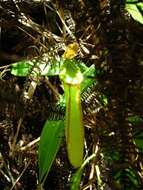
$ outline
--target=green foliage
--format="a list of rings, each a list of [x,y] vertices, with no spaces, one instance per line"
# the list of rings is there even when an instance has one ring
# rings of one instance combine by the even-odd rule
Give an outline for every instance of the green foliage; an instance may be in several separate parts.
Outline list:
[[[120,169],[114,172],[114,178],[116,186],[120,187],[120,189],[133,190],[137,189],[135,188],[138,187],[138,181],[139,181],[137,173],[135,172],[133,168],[129,167],[128,167],[124,169]]]
[[[44,177],[47,176],[53,162],[59,149],[63,135],[64,135],[64,121],[60,120],[58,121],[46,121],[46,122],[43,128],[40,139],[38,154],[39,158],[39,180],[40,184],[42,182]]]
[[[143,119],[136,115],[128,117],[128,120],[131,124],[136,125],[143,123]]]
[[[25,77],[28,76],[28,75],[31,71],[33,75],[38,71],[39,72],[41,76],[55,76],[60,74],[61,73],[61,69],[63,65],[64,61],[62,58],[59,61],[54,59],[53,61],[52,59],[52,63],[43,63],[39,60],[34,59],[30,61],[31,60],[25,60],[14,63],[11,66],[11,74],[15,76],[21,77]],[[76,68],[80,70],[83,74],[86,79],[87,80],[82,82],[87,84],[89,87],[89,83],[86,81],[88,81],[91,83],[93,83],[93,79],[91,82],[91,79],[87,79],[88,76],[93,77],[95,77],[95,69],[94,65],[92,65],[89,67],[86,66],[83,62],[79,61],[73,59],[72,61],[69,60],[65,62],[67,63],[71,62],[71,64],[76,65]],[[74,70],[74,67],[73,68]]]
[[[33,62],[29,61],[22,61],[20,62],[19,62],[12,64],[11,73],[12,75],[22,77],[27,76],[31,69],[33,65]]]
[[[139,151],[143,152],[143,131],[139,131],[138,133],[134,135],[134,139],[136,146],[141,150]]]
[[[79,169],[77,170],[75,174],[73,174],[72,179],[72,181],[70,189],[73,190],[79,190],[79,187],[82,175],[83,171],[85,167],[89,162],[90,161],[95,158],[95,156],[97,155],[93,154],[87,158],[83,163]]]
[[[126,7],[126,9],[134,19],[142,24],[143,24],[143,16],[141,12],[142,10],[143,12],[143,3],[142,2],[136,3],[136,1],[134,0],[127,0]]]
[[[81,83],[81,93],[82,93],[89,87],[94,83],[95,83],[96,70],[94,65],[89,66],[91,67],[86,67],[86,69],[83,73],[83,81]]]
[[[75,10],[79,10],[79,14],[73,14],[69,7],[74,7],[74,3],[70,2],[69,6],[60,6],[60,10],[57,10],[58,4],[48,1],[45,8],[51,16],[53,11],[56,19],[52,26],[57,26],[56,30],[48,24],[45,28],[41,23],[35,24],[35,19],[30,14],[30,19],[27,19],[27,24],[25,25],[22,18],[20,27],[21,31],[25,31],[30,34],[33,40],[40,34],[38,41],[34,41],[34,49],[26,50],[26,54],[30,55],[34,53],[35,45],[41,55],[46,49],[47,44],[50,58],[58,52],[62,53],[63,44],[67,44],[70,41],[77,41],[80,46],[80,53],[83,59],[90,62],[93,61],[97,66],[99,70],[97,71],[99,84],[94,88],[95,96],[87,91],[90,96],[84,103],[85,125],[91,124],[87,130],[86,139],[86,155],[96,151],[94,149],[96,145],[99,150],[99,154],[90,169],[90,164],[85,169],[85,161],[82,165],[83,158],[84,140],[81,100],[82,93],[86,91],[88,87],[90,88],[95,81],[96,71],[94,65],[88,67],[80,61],[73,59],[78,53],[78,48],[72,49],[74,43],[69,46],[71,54],[66,51],[60,60],[52,60],[43,63],[39,58],[29,61],[23,61],[12,65],[11,70],[11,74],[22,77],[33,76],[53,76],[58,75],[63,85],[59,86],[63,88],[64,92],[57,104],[64,107],[64,112],[66,108],[66,114],[64,120],[56,121],[47,121],[44,125],[40,140],[39,151],[39,181],[43,184],[47,176],[58,151],[65,131],[67,146],[69,160],[73,166],[79,168],[72,178],[71,189],[74,190],[79,189],[82,176],[82,183],[87,185],[84,189],[93,182],[96,187],[91,187],[95,189],[114,189],[135,190],[139,189],[140,181],[142,177],[142,160],[143,144],[142,119],[137,116],[128,117],[128,115],[138,114],[142,116],[142,61],[141,50],[142,44],[140,24],[143,24],[143,4],[141,0],[126,0],[126,5],[127,15],[133,18],[135,25],[125,21],[126,17],[123,19],[122,9],[124,6],[124,1],[108,1],[105,6],[101,3],[94,3],[94,1],[85,2],[84,9],[81,1],[75,1],[77,6]],[[86,17],[85,21],[86,30],[83,25],[76,30],[78,25],[82,19]],[[78,33],[78,40],[76,34],[72,40],[70,33],[70,29],[73,34]],[[22,29],[22,25],[30,27],[30,31],[26,28]],[[35,80],[36,83],[42,82],[43,77],[39,80]],[[46,5],[41,1],[42,8]],[[89,104],[94,108],[90,110]],[[86,14],[91,11],[94,14]],[[23,13],[25,19],[27,14]],[[36,88],[32,82],[31,86]],[[139,33],[139,38],[135,35]],[[139,50],[136,55],[135,50]],[[106,95],[100,93],[104,91]],[[94,98],[95,102],[90,100]],[[48,14],[45,13],[48,19]],[[29,82],[32,78],[29,77]],[[132,43],[133,39],[135,43]],[[95,127],[91,127],[95,124]]]
[[[23,77],[28,76],[29,73],[32,72],[31,74],[35,75],[35,73],[39,72],[41,76],[52,76],[59,75],[60,71],[60,64],[63,62],[58,62],[57,60],[53,60],[52,63],[53,64],[46,63],[42,63],[39,61],[34,59],[30,61],[28,60],[17,62],[12,64],[11,70],[11,74],[15,76]]]
[[[73,175],[71,186],[71,190],[79,190],[79,187],[82,175],[83,171],[83,169],[79,168],[81,169],[76,170],[78,171]]]
[[[137,148],[139,148],[142,153],[143,149],[143,132],[141,128],[141,130],[137,130],[135,127],[134,132],[134,137],[133,135],[135,146],[136,144]],[[133,125],[137,126],[138,125],[142,125],[143,121],[143,119],[140,117],[136,115],[134,116],[132,116],[128,117],[128,121]]]
[[[40,61],[34,59],[33,61],[25,61],[12,64],[11,74],[18,76],[28,76],[29,73],[34,76],[38,73],[39,76],[49,76],[59,75],[64,87],[64,94],[58,103],[63,105],[62,106],[66,107],[65,123],[62,121],[47,121],[44,126],[41,134],[38,154],[39,158],[39,182],[42,183],[48,174],[48,173],[55,158],[56,154],[59,149],[61,141],[61,134],[63,137],[63,126],[65,125],[67,148],[69,160],[74,167],[76,168],[81,166],[83,160],[84,140],[84,132],[80,94],[85,91],[88,87],[94,83],[95,73],[95,69],[94,65],[88,68],[85,64],[81,62],[74,59],[66,59],[65,61],[62,57],[60,61],[53,61],[53,64],[40,63]]]

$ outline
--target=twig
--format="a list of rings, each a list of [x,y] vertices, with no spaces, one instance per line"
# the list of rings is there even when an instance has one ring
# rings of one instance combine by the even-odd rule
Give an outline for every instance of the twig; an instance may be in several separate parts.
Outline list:
[[[40,141],[40,137],[38,137],[38,138],[32,141],[26,145],[20,148],[21,151],[23,151],[29,148],[34,145],[38,142]]]
[[[12,156],[13,156],[13,154],[15,147],[18,136],[21,125],[23,121],[23,118],[20,118],[18,124],[16,134],[15,134],[13,142],[10,148],[11,149],[9,155]]]
[[[29,161],[19,176],[14,183],[10,190],[12,190],[15,186],[21,177],[24,173],[28,167],[31,161],[30,159]]]
[[[0,170],[1,174],[5,177],[8,182],[11,182],[10,177],[9,179],[8,175],[5,174],[1,168]]]

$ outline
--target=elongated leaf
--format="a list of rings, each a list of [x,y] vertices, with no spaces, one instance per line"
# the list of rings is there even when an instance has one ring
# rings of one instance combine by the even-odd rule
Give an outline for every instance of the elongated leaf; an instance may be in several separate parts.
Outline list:
[[[143,24],[143,17],[138,8],[136,4],[126,4],[126,8],[127,10],[131,15],[134,19],[142,24]],[[142,8],[141,4],[140,5]]]
[[[47,121],[45,124],[41,134],[40,140],[38,153],[39,159],[39,179],[40,183],[41,183],[45,175],[48,173],[55,158],[60,146],[62,138],[64,134],[64,121],[60,120],[56,121]]]

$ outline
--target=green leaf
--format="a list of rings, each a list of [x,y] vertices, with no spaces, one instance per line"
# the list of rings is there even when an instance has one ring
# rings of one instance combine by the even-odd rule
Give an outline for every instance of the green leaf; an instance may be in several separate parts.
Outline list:
[[[16,76],[23,77],[27,76],[31,70],[33,66],[32,74],[35,75],[36,73],[41,75],[42,76],[52,76],[59,75],[60,71],[60,65],[63,63],[61,62],[56,61],[58,60],[53,60],[52,65],[50,62],[50,64],[38,62],[34,59],[30,61],[26,60],[27,61],[22,61],[15,63],[12,64],[11,73],[12,74]]]
[[[86,70],[83,74],[84,80],[82,81],[81,86],[81,92],[82,94],[85,90],[86,92],[86,89],[92,85],[94,83],[95,83],[96,70],[94,65],[91,65],[88,69],[88,66]]]
[[[137,5],[143,12],[143,3],[141,2],[140,1]]]
[[[132,116],[129,116],[128,119],[129,122],[134,125],[139,125],[143,123],[143,119],[140,117],[136,115]]]
[[[131,168],[127,168],[125,169],[127,177],[129,178],[132,183],[132,185],[136,186],[134,187],[138,186],[138,178],[136,172],[130,167]]]
[[[12,64],[11,73],[12,74],[15,76],[18,76],[23,77],[27,76],[31,69],[33,64],[31,61],[23,61],[19,62]]]
[[[62,63],[63,62],[56,61],[58,60],[53,60],[52,63],[48,64],[47,63],[41,64],[39,64],[39,67],[41,71],[41,75],[44,76],[53,76],[61,74],[60,73],[60,67]]]
[[[134,138],[135,143],[137,147],[143,151],[143,134],[140,134],[140,136]]]
[[[137,146],[139,148],[143,150],[143,140],[141,139],[135,139],[135,143]]]
[[[131,4],[127,3],[126,5],[126,9],[131,15],[134,19],[142,24],[143,24],[143,17],[138,8],[136,4]],[[142,5],[140,2],[139,6],[142,7],[143,6],[143,2]]]
[[[126,0],[126,3],[131,3],[135,4],[138,3],[137,0]]]
[[[78,169],[80,170],[76,170],[78,171],[73,175],[72,180],[71,186],[71,190],[79,190],[79,186],[80,184],[81,178],[83,171],[83,169]]]
[[[38,156],[39,166],[39,182],[41,183],[46,174],[46,177],[50,169],[58,151],[60,147],[61,141],[64,134],[64,121],[60,120],[56,121],[46,121],[46,122],[42,131],[39,144]]]

